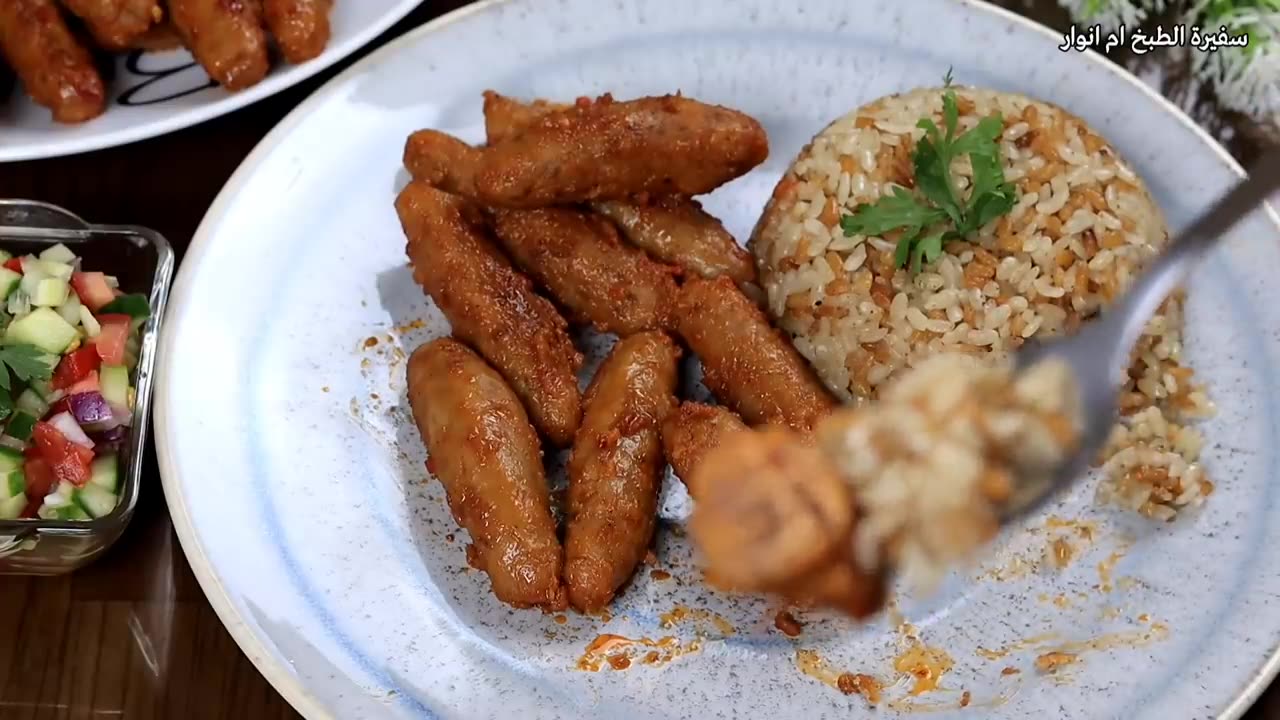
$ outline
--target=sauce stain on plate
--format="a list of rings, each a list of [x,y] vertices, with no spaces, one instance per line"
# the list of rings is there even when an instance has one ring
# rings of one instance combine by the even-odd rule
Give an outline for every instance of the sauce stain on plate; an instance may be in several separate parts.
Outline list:
[[[832,668],[815,650],[797,649],[795,656],[795,665],[801,673],[840,691],[846,695],[858,694],[862,696],[873,706],[880,702],[884,685],[873,676],[860,673],[853,673]]]
[[[894,659],[893,666],[895,671],[911,676],[914,680],[914,684],[910,692],[911,696],[918,696],[938,689],[941,678],[954,667],[954,661],[946,651],[940,648],[930,647],[913,638],[908,647]]]
[[[1060,638],[1057,633],[1050,632],[1026,638],[996,650],[991,650],[980,647],[976,650],[976,654],[985,659],[990,660],[1002,659],[1013,653],[1042,646],[1048,642]]]
[[[702,648],[702,638],[697,638],[685,644],[673,636],[665,636],[656,640],[647,637],[631,638],[614,634],[600,634],[589,644],[575,666],[579,671],[598,672],[606,662],[614,670],[620,671],[632,667],[635,660],[643,654],[641,662],[647,665],[663,665],[683,656],[699,652]]]
[[[682,605],[677,605],[670,611],[659,615],[659,626],[663,629],[671,629],[686,621],[692,621],[700,625],[709,624],[720,634],[724,636],[730,636],[736,634],[736,629],[726,618],[713,612],[702,609],[695,609]]]

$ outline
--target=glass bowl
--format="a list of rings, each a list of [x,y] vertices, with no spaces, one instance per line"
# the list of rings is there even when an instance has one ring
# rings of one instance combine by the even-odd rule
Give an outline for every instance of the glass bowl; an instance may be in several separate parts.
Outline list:
[[[118,504],[112,512],[97,519],[78,521],[31,519],[0,521],[0,575],[56,575],[72,572],[99,557],[120,537],[132,517],[139,496],[144,450],[147,444],[152,378],[157,341],[174,267],[174,254],[167,240],[152,229],[130,226],[91,225],[63,208],[27,200],[0,200],[0,249],[19,255],[62,243],[84,259],[86,268],[116,276],[125,293],[148,293],[152,314],[140,331],[140,348],[133,383],[136,390],[134,418],[127,441],[122,446],[121,487]]]

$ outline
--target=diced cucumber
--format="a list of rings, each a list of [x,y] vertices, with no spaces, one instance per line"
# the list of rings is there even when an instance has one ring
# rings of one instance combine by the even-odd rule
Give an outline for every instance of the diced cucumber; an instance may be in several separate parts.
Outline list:
[[[6,251],[0,249],[0,263],[6,262],[12,259],[13,255]]]
[[[53,262],[44,260],[40,260],[38,266],[41,272],[49,277],[69,281],[73,274],[74,270],[70,265],[58,262]]]
[[[21,274],[7,268],[0,268],[0,298],[7,299],[12,292],[17,289],[21,282],[22,276]]]
[[[20,284],[20,290],[29,298],[34,297],[42,280],[49,279],[48,275],[33,267],[28,270],[24,265],[24,272]]]
[[[93,338],[97,336],[101,331],[101,326],[87,306],[81,304],[79,309],[80,321],[88,337]]]
[[[57,307],[58,314],[72,326],[80,325],[82,320],[80,311],[83,306],[78,297],[75,293],[69,293],[67,299]]]
[[[25,459],[22,452],[11,447],[0,446],[0,473],[8,473],[23,466]]]
[[[24,472],[20,469],[15,469],[10,471],[6,477],[6,488],[7,492],[3,495],[7,498],[21,495],[25,496],[26,481]]]
[[[38,514],[42,519],[57,520],[89,520],[93,518],[77,503],[72,503],[57,507],[52,507],[47,504],[40,509]]]
[[[119,482],[119,467],[118,456],[114,453],[101,455],[92,462],[90,479],[88,484],[100,487],[114,494],[118,492]]]
[[[42,251],[38,258],[42,260],[70,265],[77,257],[74,252],[67,248],[64,244],[58,243]]]
[[[40,281],[37,286],[36,291],[32,296],[32,304],[38,307],[58,307],[67,301],[70,295],[70,287],[66,280],[50,277]]]
[[[28,441],[33,433],[37,418],[24,411],[21,410],[14,413],[8,424],[6,431],[8,435],[24,442]]]
[[[35,308],[31,313],[16,320],[8,327],[5,333],[6,340],[34,345],[47,352],[61,355],[78,336],[77,330],[55,312],[47,307]]]
[[[19,495],[0,502],[0,520],[11,520],[18,519],[27,505],[27,498],[23,495]]]
[[[60,481],[42,500],[43,509],[55,509],[74,504],[73,499],[73,495],[77,488],[72,483],[65,481]]]
[[[104,314],[126,314],[133,318],[147,318],[150,314],[149,302],[147,296],[140,294],[128,294],[116,298],[98,311]]]
[[[75,504],[82,508],[90,516],[96,518],[104,517],[112,512],[117,504],[117,496],[112,492],[100,486],[90,484],[75,491],[73,497]]]
[[[27,412],[35,417],[43,417],[49,408],[49,404],[37,393],[33,389],[28,388],[19,395],[15,402],[15,406],[19,409]],[[3,452],[4,448],[0,448],[0,452]],[[0,471],[4,468],[0,465]]]
[[[101,389],[101,393],[108,403],[117,407],[128,407],[129,373],[125,365],[102,365],[99,369],[99,377]]]
[[[49,379],[39,379],[33,378],[29,383],[29,388],[47,402],[54,402],[53,396],[56,391],[52,389]]]

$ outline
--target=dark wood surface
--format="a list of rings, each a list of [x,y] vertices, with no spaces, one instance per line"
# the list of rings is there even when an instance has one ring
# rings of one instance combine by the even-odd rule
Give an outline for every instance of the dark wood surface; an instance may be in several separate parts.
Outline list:
[[[69,577],[39,579],[0,577],[0,720],[121,717],[127,720],[225,718],[244,720],[298,717],[243,656],[204,598],[179,547],[166,512],[154,456],[148,456],[141,504],[122,541],[98,562]],[[165,234],[182,252],[217,192],[249,151],[283,116],[356,57],[306,83],[233,114],[187,130],[135,144],[69,158],[0,165],[0,196],[39,199],[66,207],[94,222],[145,224]],[[1159,75],[1161,88],[1215,134],[1246,166],[1275,130],[1217,110],[1211,97],[1188,94],[1180,83],[1180,67],[1163,67],[1150,55],[1143,59],[1116,57],[1126,66]],[[439,14],[465,4],[465,0],[429,0],[359,55]],[[1003,4],[1063,30],[1068,20],[1052,0],[1010,0]],[[1269,691],[1247,716],[1251,720],[1280,719],[1280,692]]]

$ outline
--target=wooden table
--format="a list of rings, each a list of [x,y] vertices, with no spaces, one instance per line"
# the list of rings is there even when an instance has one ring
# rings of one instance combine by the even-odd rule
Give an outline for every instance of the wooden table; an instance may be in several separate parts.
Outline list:
[[[166,511],[154,455],[148,454],[141,502],[133,523],[118,545],[97,563],[69,577],[42,579],[0,577],[0,719],[121,717],[125,720],[227,718],[242,720],[298,717],[240,652],[204,598],[179,547]],[[307,83],[238,112],[191,129],[136,144],[75,157],[0,166],[0,197],[34,198],[64,206],[93,222],[145,224],[167,235],[181,254],[219,189],[255,144],[286,114],[318,86],[348,65],[351,60]],[[1260,141],[1274,128],[1261,128],[1216,110],[1211,97],[1176,98],[1247,164],[1257,154]],[[437,15],[465,4],[467,0],[430,0],[371,46],[375,47]],[[1009,0],[1004,4],[1063,30],[1069,21],[1052,0]],[[1127,66],[1163,72],[1162,90],[1178,96],[1178,69],[1162,68],[1149,54],[1142,67],[1135,58],[1116,58]],[[1280,691],[1271,690],[1248,715],[1249,719],[1280,718]],[[178,651],[156,655],[155,647],[173,647]]]

